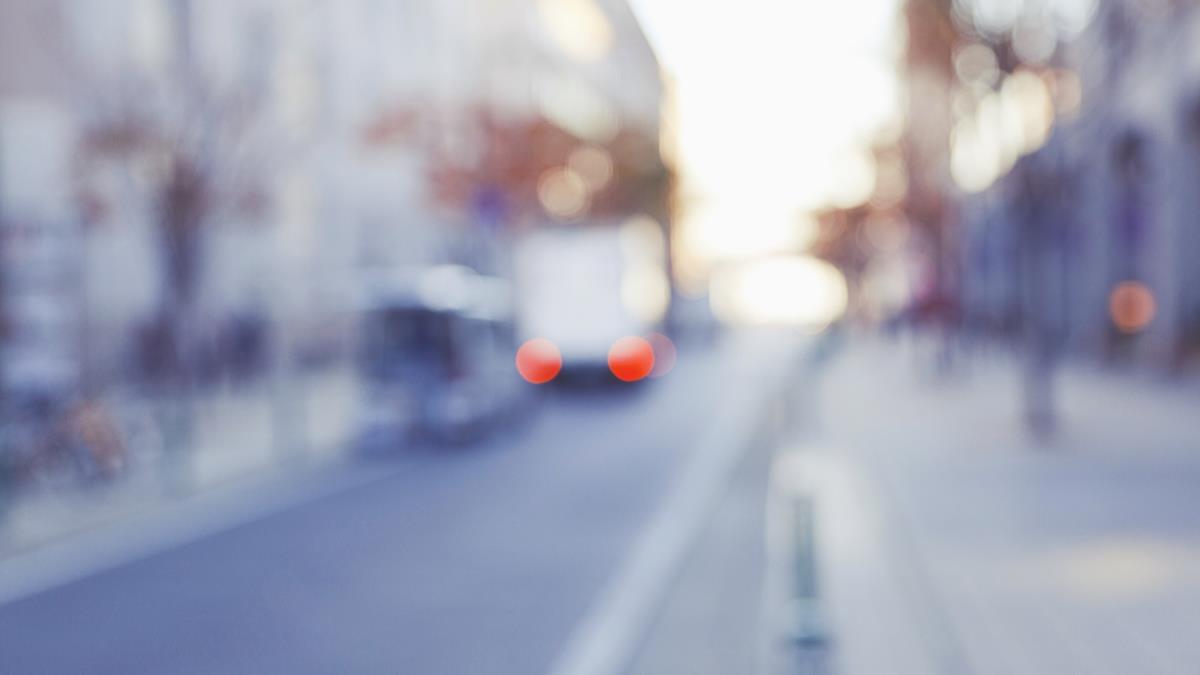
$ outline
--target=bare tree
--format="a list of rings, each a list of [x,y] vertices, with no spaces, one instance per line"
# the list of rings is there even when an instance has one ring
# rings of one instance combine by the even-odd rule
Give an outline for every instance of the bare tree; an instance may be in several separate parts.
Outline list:
[[[199,306],[208,231],[223,222],[256,213],[264,203],[260,167],[265,156],[256,97],[242,90],[220,90],[191,75],[168,78],[127,76],[115,82],[90,82],[80,106],[84,113],[83,130],[76,168],[82,194],[89,204],[119,199],[145,214],[153,229],[160,260],[161,284],[158,305],[142,345],[143,359],[153,380],[178,404],[172,444],[185,447],[190,439],[190,403],[199,370],[200,343],[205,332]],[[120,176],[119,187],[101,186],[100,176]]]

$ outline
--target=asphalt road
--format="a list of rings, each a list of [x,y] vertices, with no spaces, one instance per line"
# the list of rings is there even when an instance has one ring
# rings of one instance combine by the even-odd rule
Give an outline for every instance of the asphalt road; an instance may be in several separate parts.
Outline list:
[[[746,373],[754,345],[729,340],[724,346],[684,353],[668,378],[634,387],[547,390],[539,413],[521,428],[476,446],[436,450],[403,449],[383,458],[359,459],[395,467],[386,478],[292,508],[0,607],[0,673],[300,673],[529,674],[545,672],[606,581],[617,568],[694,448],[727,406],[750,395],[757,381]]]

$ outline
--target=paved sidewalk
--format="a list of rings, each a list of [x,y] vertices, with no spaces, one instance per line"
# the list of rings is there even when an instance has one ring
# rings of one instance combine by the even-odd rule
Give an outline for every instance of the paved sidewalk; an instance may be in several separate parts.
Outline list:
[[[816,508],[821,599],[831,626],[834,672],[856,675],[881,673],[1060,674],[1196,673],[1200,658],[1200,488],[1200,398],[1194,385],[1095,369],[1067,368],[1057,378],[1062,415],[1059,436],[1044,445],[1029,440],[1021,423],[1019,369],[1004,356],[978,357],[948,377],[933,377],[906,349],[874,339],[851,339],[821,378],[813,424],[778,456],[772,478],[774,500],[799,494],[811,498]]]
[[[353,427],[359,392],[354,372],[347,368],[334,368],[299,375],[284,401],[266,380],[244,389],[215,391],[197,397],[194,403],[191,448],[174,456],[162,451],[161,430],[153,426],[155,401],[127,396],[114,398],[109,404],[123,419],[141,420],[141,435],[129,438],[131,454],[126,472],[110,483],[85,486],[26,487],[0,515],[0,559],[136,515],[281,465],[319,459],[341,450]],[[281,436],[279,415],[284,404],[289,415]]]

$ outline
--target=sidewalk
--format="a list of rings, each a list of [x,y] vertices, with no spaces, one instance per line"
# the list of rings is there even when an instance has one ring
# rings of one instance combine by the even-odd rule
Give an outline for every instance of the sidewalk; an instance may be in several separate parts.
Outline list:
[[[287,436],[280,436],[280,403],[268,380],[241,389],[216,391],[199,396],[194,402],[191,447],[173,457],[162,450],[160,431],[142,425],[143,429],[135,444],[126,471],[109,484],[55,488],[31,486],[19,493],[0,515],[0,559],[170,504],[285,464],[322,459],[340,450],[352,428],[358,392],[354,371],[347,368],[335,368],[298,375],[286,399],[290,420],[282,430]],[[155,420],[152,400],[123,395],[111,402],[112,409],[128,419]]]
[[[910,352],[888,343],[863,338],[850,340],[822,377],[810,426],[778,455],[772,475],[772,503],[797,494],[811,498],[816,511],[819,598],[830,627],[833,672],[855,675],[881,673],[1060,674],[1194,673],[1200,660],[1200,643],[1194,636],[1200,617],[1200,428],[1195,387],[1134,375],[1066,367],[1059,375],[1060,433],[1051,443],[1030,442],[1021,423],[1018,369],[1003,356],[979,357],[945,379],[923,373]],[[777,650],[780,665],[790,657]]]

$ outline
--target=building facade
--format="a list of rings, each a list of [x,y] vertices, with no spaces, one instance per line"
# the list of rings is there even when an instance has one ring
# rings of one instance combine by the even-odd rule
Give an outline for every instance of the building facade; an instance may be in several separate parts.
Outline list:
[[[1200,251],[1200,220],[1195,186],[1200,179],[1200,113],[1200,9],[1190,2],[1101,0],[1087,26],[1076,38],[1059,45],[1054,57],[1041,64],[1008,63],[1000,82],[1033,83],[1036,112],[1048,104],[1047,131],[1013,152],[1002,171],[978,185],[966,179],[948,193],[960,209],[963,308],[969,325],[985,332],[1027,333],[1030,325],[1044,326],[1054,343],[1066,351],[1172,369],[1194,360],[1200,347],[1200,281],[1195,260]],[[1007,129],[1001,119],[996,135],[1003,137]],[[997,99],[1003,99],[1003,84],[995,86]]]
[[[303,354],[337,349],[363,267],[451,262],[487,263],[462,251],[488,233],[490,213],[470,201],[439,200],[435,177],[446,156],[475,170],[487,141],[480,117],[546,127],[573,143],[607,147],[631,133],[656,154],[662,88],[656,60],[624,0],[551,1],[291,0],[0,0],[0,17],[0,222],[5,232],[3,314],[12,326],[6,343],[47,343],[35,335],[51,333],[62,343],[43,359],[86,380],[105,382],[132,371],[147,349],[139,336],[164,306],[179,305],[181,292],[195,308],[197,340],[211,340],[230,320],[254,316],[271,324],[287,350]],[[194,214],[165,219],[181,203],[179,172],[186,170],[202,199]],[[32,362],[24,352],[7,362]]]

